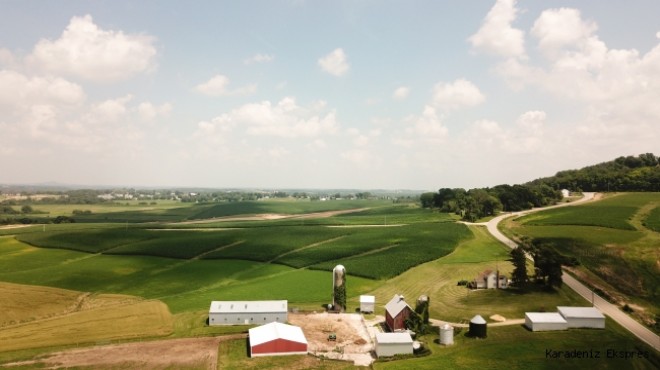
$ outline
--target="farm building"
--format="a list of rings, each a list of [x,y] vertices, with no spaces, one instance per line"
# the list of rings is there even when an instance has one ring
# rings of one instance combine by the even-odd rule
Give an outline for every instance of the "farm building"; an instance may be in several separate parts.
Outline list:
[[[557,308],[560,315],[568,322],[568,328],[590,328],[605,329],[605,317],[599,310],[594,307],[575,307],[559,306]]]
[[[286,322],[288,318],[288,304],[286,300],[279,300],[277,301],[212,301],[209,310],[209,325],[235,325],[264,324],[272,322]]]
[[[469,326],[469,330],[468,335],[472,337],[483,338],[487,338],[487,323],[483,317],[479,315],[475,315],[470,321]]]
[[[270,356],[283,355],[306,354],[308,345],[304,333],[300,327],[285,324],[276,322],[249,329],[250,357]]]
[[[413,310],[411,308],[405,301],[402,295],[395,294],[393,298],[385,305],[386,315],[386,324],[391,332],[397,331],[406,330],[405,321],[410,315]]]
[[[499,274],[499,271],[486,270],[481,273],[474,279],[470,282],[469,287],[473,289],[504,289],[508,288],[509,283],[509,279],[505,276]]]
[[[373,313],[375,310],[375,296],[367,295],[361,295],[360,298],[360,312],[364,312]]]
[[[525,315],[525,326],[532,331],[549,331],[564,330],[568,329],[568,324],[566,320],[558,313],[536,312],[526,312]]]
[[[569,197],[571,194],[569,190],[567,189],[562,189],[561,192],[563,198]]]
[[[413,340],[408,332],[398,332],[396,333],[377,333],[375,339],[375,349],[377,357],[387,357],[402,354],[413,354]]]

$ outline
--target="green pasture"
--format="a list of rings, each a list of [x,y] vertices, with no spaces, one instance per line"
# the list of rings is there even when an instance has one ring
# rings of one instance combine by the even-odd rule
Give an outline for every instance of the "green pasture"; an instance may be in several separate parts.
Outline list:
[[[438,335],[428,335],[420,338],[431,351],[429,356],[384,362],[378,361],[373,364],[373,369],[440,369],[444,368],[455,369],[558,369],[657,369],[660,359],[655,351],[647,346],[643,346],[615,323],[607,318],[605,330],[576,329],[554,332],[531,332],[522,325],[518,325],[488,328],[487,339],[475,339],[466,336],[467,329],[457,329],[454,338],[454,344],[448,347],[438,344]],[[587,354],[599,354],[601,358],[552,358],[546,351],[578,351]],[[633,353],[635,358],[608,358],[608,350],[617,352],[626,351]]]
[[[660,232],[660,205],[656,205],[649,213],[647,217],[644,221],[644,226],[654,231],[659,232]]]

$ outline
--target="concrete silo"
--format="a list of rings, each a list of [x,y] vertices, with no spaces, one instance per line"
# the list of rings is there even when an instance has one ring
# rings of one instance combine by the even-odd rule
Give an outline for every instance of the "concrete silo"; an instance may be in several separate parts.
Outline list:
[[[342,265],[337,265],[333,270],[333,308],[336,310],[346,310],[346,268]]]
[[[440,339],[440,344],[445,345],[451,345],[455,342],[453,342],[454,333],[454,329],[451,325],[447,324],[445,324],[440,327],[440,334],[439,341]]]

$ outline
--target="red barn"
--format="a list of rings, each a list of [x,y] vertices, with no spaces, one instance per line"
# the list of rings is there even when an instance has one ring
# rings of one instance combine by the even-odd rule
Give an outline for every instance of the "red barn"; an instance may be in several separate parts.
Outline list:
[[[277,322],[272,322],[249,330],[250,353],[251,357],[280,355],[303,354],[307,354],[307,341],[301,328],[296,326],[289,325]]]
[[[406,329],[405,320],[408,319],[412,311],[411,307],[406,303],[402,295],[395,294],[393,298],[385,305],[386,315],[386,323],[390,331],[392,332]]]

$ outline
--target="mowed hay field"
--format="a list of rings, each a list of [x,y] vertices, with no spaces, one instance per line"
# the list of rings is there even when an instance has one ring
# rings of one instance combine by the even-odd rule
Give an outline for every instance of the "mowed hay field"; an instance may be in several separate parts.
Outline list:
[[[660,193],[621,193],[609,195],[603,200],[584,205],[540,212],[507,222],[508,227],[516,236],[527,236],[537,238],[551,245],[562,254],[576,258],[581,263],[576,273],[623,305],[627,302],[639,308],[637,313],[641,319],[650,324],[660,312],[660,233],[655,228],[660,222]]]

